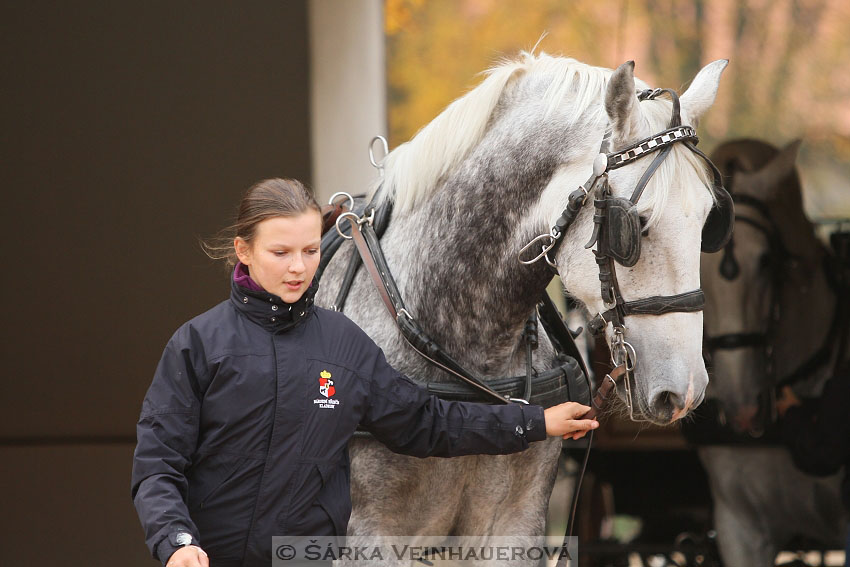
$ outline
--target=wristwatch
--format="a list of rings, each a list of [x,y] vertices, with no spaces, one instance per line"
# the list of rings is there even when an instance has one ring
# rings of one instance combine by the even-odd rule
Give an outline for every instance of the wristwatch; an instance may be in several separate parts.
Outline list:
[[[198,546],[198,543],[190,532],[186,531],[186,527],[181,527],[172,532],[165,538],[161,542],[157,547],[156,556],[167,564],[167,562],[176,550],[192,545]]]

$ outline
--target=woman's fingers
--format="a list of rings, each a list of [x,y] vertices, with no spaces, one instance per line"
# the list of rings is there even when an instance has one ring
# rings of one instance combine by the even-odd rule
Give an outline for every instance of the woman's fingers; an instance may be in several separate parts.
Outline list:
[[[573,402],[567,402],[548,408],[544,412],[547,434],[551,436],[561,436],[570,435],[582,431],[586,431],[598,427],[598,422],[593,419],[577,419],[584,415],[590,410],[589,406]]]
[[[578,439],[584,436],[589,431],[598,427],[599,425],[598,421],[594,420],[571,420],[566,423],[567,431],[563,436],[565,439],[569,438]]]
[[[579,403],[571,402],[567,402],[565,405],[567,419],[574,419],[579,418],[586,414],[591,408],[588,406]]]

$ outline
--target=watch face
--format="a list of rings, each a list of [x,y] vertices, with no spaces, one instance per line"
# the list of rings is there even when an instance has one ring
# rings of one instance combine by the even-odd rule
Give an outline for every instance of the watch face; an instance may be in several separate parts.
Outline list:
[[[185,532],[181,532],[176,535],[175,541],[176,545],[182,546],[186,546],[192,543],[192,535]]]

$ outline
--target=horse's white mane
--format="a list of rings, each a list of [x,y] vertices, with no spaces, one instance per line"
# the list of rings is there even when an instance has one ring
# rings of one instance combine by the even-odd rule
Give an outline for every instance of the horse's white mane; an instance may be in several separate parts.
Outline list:
[[[464,159],[470,149],[479,143],[484,134],[491,115],[507,85],[517,76],[523,73],[536,73],[553,75],[553,80],[543,97],[549,112],[558,108],[567,93],[573,91],[574,100],[569,110],[576,118],[604,96],[605,85],[611,70],[582,64],[574,59],[522,52],[517,60],[506,61],[486,71],[486,79],[473,89],[453,102],[409,141],[399,146],[386,157],[383,182],[385,189],[379,196],[380,200],[393,199],[396,210],[406,210],[412,207],[435,188],[439,180]]]
[[[440,180],[460,163],[485,134],[491,115],[506,87],[519,75],[532,73],[553,77],[543,97],[547,114],[560,109],[564,120],[573,121],[588,113],[594,113],[599,122],[605,123],[603,103],[608,79],[613,70],[588,65],[570,58],[521,52],[518,59],[506,61],[484,72],[486,78],[477,86],[453,102],[410,140],[388,154],[384,162],[384,176],[373,188],[374,193],[382,183],[384,188],[378,197],[380,202],[392,200],[397,211],[410,210],[437,187]],[[676,147],[673,152],[679,159],[665,161],[656,173],[639,205],[640,211],[651,211],[649,225],[653,225],[664,209],[672,180],[679,179],[683,162],[700,171],[705,183],[708,178],[704,165],[689,151]],[[655,132],[664,129],[669,121],[671,105],[669,101],[656,100],[642,104],[646,118]],[[568,93],[571,98],[569,108],[563,108],[563,102]],[[641,89],[648,87],[636,77],[636,86]],[[686,196],[685,207],[692,200]]]

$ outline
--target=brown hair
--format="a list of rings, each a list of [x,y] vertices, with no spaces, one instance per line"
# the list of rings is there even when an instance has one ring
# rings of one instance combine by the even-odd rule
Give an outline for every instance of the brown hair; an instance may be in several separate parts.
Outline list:
[[[277,217],[295,217],[312,209],[321,215],[321,208],[310,191],[299,181],[292,179],[271,178],[261,181],[253,185],[244,193],[239,206],[236,222],[208,241],[202,241],[201,246],[210,258],[225,260],[228,267],[233,267],[237,262],[234,246],[234,239],[238,236],[250,245],[255,235],[257,225],[265,219]]]

